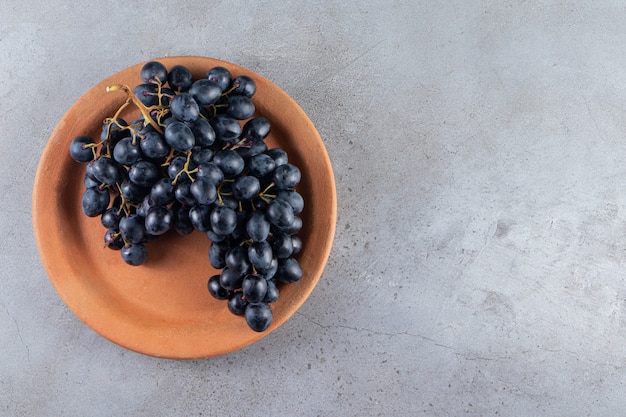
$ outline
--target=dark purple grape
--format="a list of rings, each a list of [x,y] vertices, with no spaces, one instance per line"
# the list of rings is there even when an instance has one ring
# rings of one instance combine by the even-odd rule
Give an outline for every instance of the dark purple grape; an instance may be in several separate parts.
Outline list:
[[[195,138],[195,142],[196,146],[202,147],[206,147],[210,146],[214,143],[216,136],[215,132],[213,128],[209,122],[203,118],[199,118],[190,124],[190,126]]]
[[[242,201],[249,200],[258,195],[260,191],[260,183],[257,177],[251,176],[241,176],[236,179],[232,185],[232,192],[234,197],[238,200]]]
[[[195,165],[200,165],[205,163],[209,163],[212,161],[214,153],[211,149],[207,148],[200,149],[194,149],[192,155],[191,159]]]
[[[122,178],[120,171],[116,162],[110,158],[105,156],[92,160],[87,167],[87,174],[102,184],[113,185],[116,183],[121,182]]]
[[[161,235],[167,232],[171,228],[174,223],[174,215],[171,209],[166,207],[157,207],[150,210],[147,214],[145,218],[145,226],[146,232],[152,235]]]
[[[256,91],[256,85],[253,79],[245,75],[239,75],[232,80],[233,94],[237,94],[244,95],[248,97],[252,97]]]
[[[191,192],[190,187],[190,182],[177,183],[175,189],[175,199],[184,205],[189,206],[193,206],[197,204],[195,199]]]
[[[245,276],[232,270],[227,267],[222,269],[220,276],[220,285],[224,288],[228,290],[236,290],[241,288],[244,277]]]
[[[294,235],[298,232],[299,232],[303,225],[302,219],[298,216],[294,216],[294,219],[292,223],[288,226],[284,227],[280,227],[276,226],[276,231],[281,232],[283,232],[289,235]]]
[[[183,156],[178,156],[169,161],[167,168],[167,173],[168,177],[172,180],[177,179],[177,183],[184,182],[191,182],[191,180],[185,173],[181,173],[184,169],[185,163],[186,165],[187,158]],[[179,172],[181,175],[179,176]],[[186,181],[182,180],[186,179]]]
[[[215,298],[219,300],[225,300],[231,297],[231,292],[221,286],[219,280],[220,275],[213,275],[208,281],[207,285],[209,293]]]
[[[227,235],[233,232],[237,225],[237,216],[236,212],[232,208],[222,205],[218,205],[211,211],[210,218],[210,224],[211,228],[215,233],[223,235]]]
[[[230,72],[225,68],[221,66],[217,66],[210,69],[207,73],[206,78],[218,84],[222,91],[225,91],[229,86],[231,82],[232,76]]]
[[[228,243],[224,241],[225,242],[217,242],[213,241],[209,248],[209,259],[211,266],[217,269],[221,269],[227,266],[225,259],[229,249]]]
[[[136,207],[135,214],[144,217],[148,214],[149,211],[158,206],[150,196],[149,192],[143,199],[140,204]]]
[[[171,68],[168,74],[167,80],[169,85],[173,90],[177,92],[181,92],[186,90],[192,85],[193,79],[192,75],[188,68],[184,66],[180,65],[176,65]]]
[[[141,243],[130,243],[121,248],[121,254],[124,261],[128,264],[133,266],[137,266],[141,265],[146,262],[147,256],[147,250],[145,246]]]
[[[190,127],[179,121],[173,121],[165,127],[164,136],[166,143],[177,151],[184,152],[191,150],[195,145],[195,137]]]
[[[225,177],[230,178],[234,177],[238,175],[242,172],[245,167],[245,163],[242,157],[234,151],[230,149],[218,151],[214,156],[213,163],[224,173]]]
[[[95,188],[100,186],[100,183],[88,175],[85,175],[83,181],[83,183],[86,189],[89,188]]]
[[[125,241],[131,243],[141,243],[146,236],[145,222],[144,217],[140,216],[136,214],[131,214],[130,216],[124,217],[120,220],[119,226],[120,232]]]
[[[170,106],[170,110],[173,117],[180,121],[191,122],[195,121],[199,117],[200,111],[198,104],[190,94],[186,93],[178,93],[171,101]]]
[[[272,303],[277,301],[279,297],[279,291],[276,285],[273,280],[268,280],[267,283],[267,291],[265,296],[263,300],[264,303]]]
[[[301,180],[301,173],[299,169],[294,165],[288,163],[278,166],[274,171],[273,176],[273,180],[275,187],[279,190],[285,190],[294,188]]]
[[[271,148],[273,149],[268,149],[265,153],[274,159],[276,166],[280,166],[288,163],[288,154],[283,149],[279,148]]]
[[[221,235],[216,233],[211,230],[208,230],[206,233],[208,238],[213,242],[222,242],[229,238],[228,237],[227,235]]]
[[[294,214],[298,214],[302,212],[304,208],[304,200],[302,196],[298,192],[294,190],[282,190],[277,193],[277,198],[282,199],[288,202],[293,208]]]
[[[161,174],[159,168],[153,163],[149,161],[145,160],[141,160],[131,165],[129,172],[129,180],[134,183],[140,186],[150,188],[161,178]]]
[[[216,200],[217,196],[217,190],[215,185],[209,179],[204,177],[200,177],[190,184],[190,191],[193,196],[198,203],[202,205],[207,205],[212,203]]]
[[[70,154],[73,159],[77,162],[85,163],[90,161],[94,159],[94,153],[91,146],[88,145],[94,145],[94,140],[89,137],[85,136],[77,136],[71,141],[70,146]]]
[[[253,211],[246,223],[246,230],[249,236],[254,242],[258,242],[266,240],[269,234],[270,230],[270,222],[266,219],[265,214],[259,211]]]
[[[189,94],[195,99],[200,106],[208,106],[215,103],[221,96],[222,92],[220,85],[213,81],[208,79],[201,79],[194,82],[191,86],[189,90]]]
[[[255,112],[255,107],[251,100],[247,96],[241,95],[233,95],[228,98],[227,103],[227,114],[233,117],[238,120],[244,120],[249,118],[253,116]]]
[[[229,249],[226,254],[225,259],[226,266],[233,271],[241,274],[245,274],[249,272],[251,266],[247,257],[247,249],[241,246],[237,245]]]
[[[254,331],[258,332],[262,332],[266,330],[270,325],[272,321],[272,311],[268,304],[264,303],[257,303],[253,304],[251,303],[246,307],[245,316],[246,321],[249,327]]]
[[[189,218],[193,226],[198,230],[202,232],[208,231],[211,226],[210,218],[212,213],[211,212],[211,207],[207,205],[196,205],[190,209],[189,214]]]
[[[158,86],[153,83],[146,83],[137,85],[133,90],[133,94],[147,107],[158,105],[159,101],[158,92]]]
[[[267,207],[266,212],[266,216],[270,222],[276,226],[281,228],[285,228],[289,227],[293,224],[295,216],[293,210],[291,206],[287,201],[280,199],[274,199]]]
[[[228,308],[230,312],[236,315],[240,315],[240,316],[245,314],[245,310],[249,303],[243,298],[243,294],[241,292],[237,292],[232,294],[228,301]]]
[[[280,282],[287,283],[293,283],[298,281],[303,277],[303,272],[297,260],[293,257],[289,257],[289,258],[279,261],[278,269],[275,276]]]
[[[169,178],[159,178],[152,186],[150,193],[150,198],[154,201],[156,205],[164,205],[174,201],[175,197],[175,187]]]
[[[267,280],[271,280],[275,275],[278,269],[278,258],[274,257],[269,267],[265,269],[259,269],[258,268],[257,273]]]
[[[293,242],[292,238],[289,234],[280,232],[273,235],[271,241],[272,248],[274,253],[278,259],[285,259],[289,257],[293,254]]]
[[[268,285],[266,280],[262,277],[256,274],[249,274],[245,276],[242,282],[242,290],[244,298],[250,303],[258,303],[262,301],[265,297],[267,292]]]
[[[221,197],[221,205],[228,207],[234,210],[237,210],[239,206],[239,201],[235,199],[232,195],[224,195],[223,192],[226,192],[227,187],[223,187],[220,193]]]
[[[123,181],[120,186],[120,190],[125,199],[134,204],[140,204],[143,200],[150,192],[150,188],[140,186],[132,182],[128,181]]]
[[[265,153],[263,153],[253,156],[248,160],[247,164],[250,174],[258,178],[263,178],[267,177],[272,174],[275,168],[276,168],[276,164],[273,158]]]
[[[139,140],[135,140],[131,137],[127,137],[120,140],[118,144],[114,147],[113,152],[113,157],[116,162],[122,165],[130,165],[136,162],[141,158],[142,154],[140,146]]]
[[[124,242],[120,234],[114,230],[106,230],[104,237],[104,243],[107,248],[114,250],[120,250],[124,246]]]
[[[129,136],[128,128],[128,124],[125,120],[121,118],[117,118],[116,120],[110,119],[106,119],[103,125],[101,132],[100,141],[107,141],[111,148],[115,146],[122,138]]]
[[[273,258],[273,254],[271,245],[266,241],[252,242],[248,247],[247,256],[248,254],[248,259],[252,266],[256,269],[266,269],[270,267]]]
[[[119,231],[119,221],[121,220],[122,216],[119,208],[115,207],[112,207],[105,210],[102,214],[100,219],[103,226],[107,229],[112,230],[116,232]]]
[[[95,217],[104,213],[110,202],[110,195],[108,189],[90,188],[83,192],[81,204],[83,213],[89,217]]]
[[[244,146],[240,146],[235,149],[236,151],[247,163],[253,156],[264,153],[267,149],[267,145],[263,142],[257,142],[253,143],[247,142]]]
[[[220,184],[224,179],[224,174],[220,168],[212,162],[204,163],[198,165],[198,170],[196,173],[196,179],[201,178],[206,178],[210,180],[216,186]]]
[[[292,237],[291,235],[293,248],[293,253],[294,255],[300,253],[303,247],[303,243],[300,237],[293,235]]]
[[[226,143],[233,143],[239,140],[242,130],[238,120],[231,116],[226,114],[218,114],[211,119],[210,123],[216,135],[216,138]]]
[[[191,182],[191,177],[184,170],[187,162],[187,158],[183,156],[178,156],[173,159],[167,169],[168,177],[172,180],[176,179],[176,183],[179,184],[183,182]],[[188,170],[191,171],[195,169],[195,164],[191,160],[188,166]]]
[[[140,71],[140,76],[141,80],[145,83],[165,83],[167,80],[167,70],[165,66],[161,63],[157,61],[150,61],[145,64]]]
[[[165,140],[165,138],[159,132],[154,131],[152,132],[147,132],[144,137],[140,139],[139,143],[140,147],[142,153],[149,158],[157,159],[166,157],[170,151],[170,147]]]
[[[248,234],[247,236],[246,226],[248,215],[247,211],[241,210],[236,210],[237,220],[237,224],[231,235],[235,240],[240,241],[248,240]]]
[[[270,123],[266,118],[262,117],[258,117],[250,120],[245,123],[242,132],[242,136],[249,140],[251,142],[256,142],[263,141],[269,135],[270,129]]]

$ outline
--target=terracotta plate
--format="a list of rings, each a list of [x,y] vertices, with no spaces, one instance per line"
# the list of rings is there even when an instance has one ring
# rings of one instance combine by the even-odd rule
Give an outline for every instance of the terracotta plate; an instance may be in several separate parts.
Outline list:
[[[177,64],[186,65],[197,78],[204,77],[209,68],[220,65],[230,70],[234,76],[245,73],[257,82],[257,92],[253,99],[258,115],[269,119],[273,127],[267,141],[269,147],[281,147],[288,152],[290,161],[302,170],[302,180],[297,189],[304,197],[303,228],[299,233],[305,249],[297,256],[305,276],[298,282],[280,287],[280,299],[272,305],[274,318],[270,328],[262,334],[250,330],[242,317],[234,316],[228,311],[226,302],[213,299],[205,288],[208,278],[217,272],[208,262],[209,239],[199,231],[183,237],[173,231],[148,245],[148,261],[140,267],[127,266],[122,260],[119,252],[105,248],[103,244],[104,229],[97,218],[87,218],[80,209],[85,165],[74,162],[69,155],[69,143],[75,136],[84,135],[99,138],[103,119],[112,116],[125,100],[123,92],[105,92],[107,85],[126,84],[132,87],[140,83],[139,73],[144,62],[128,68],[99,83],[78,100],[56,126],[41,157],[35,180],[33,199],[33,224],[36,241],[43,264],[51,282],[64,302],[86,324],[105,338],[128,349],[152,356],[185,359],[208,357],[226,353],[246,346],[265,336],[285,322],[305,301],[319,280],[330,253],[336,222],[336,192],[331,164],[322,140],[306,114],[286,93],[266,79],[242,67],[218,60],[201,57],[170,57],[157,60],[169,68]],[[130,122],[139,115],[132,109],[121,115]]]

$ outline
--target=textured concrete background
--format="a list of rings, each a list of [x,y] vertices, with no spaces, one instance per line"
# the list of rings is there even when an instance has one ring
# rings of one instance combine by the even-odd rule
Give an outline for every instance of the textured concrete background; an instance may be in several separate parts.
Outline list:
[[[626,253],[626,139],[626,6],[612,1],[503,1],[307,2],[119,1],[89,2],[0,0],[4,23],[0,29],[0,71],[3,91],[0,107],[0,416],[418,416],[618,416],[626,411],[626,275],[623,264]],[[325,273],[309,300],[284,326],[254,345],[222,357],[193,361],[161,360],[133,353],[104,340],[80,322],[58,297],[41,266],[33,237],[30,209],[34,174],[49,133],[74,101],[97,82],[132,63],[167,55],[205,55],[237,63],[269,78],[293,97],[312,118],[325,142],[335,170],[339,201],[336,239]]]

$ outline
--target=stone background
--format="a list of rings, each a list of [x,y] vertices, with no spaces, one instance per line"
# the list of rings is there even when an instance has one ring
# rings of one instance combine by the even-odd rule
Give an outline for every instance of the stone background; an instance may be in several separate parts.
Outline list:
[[[616,416],[625,413],[626,323],[625,224],[626,128],[626,5],[609,1],[318,1],[168,1],[0,1],[4,22],[0,29],[0,73],[3,93],[0,104],[0,416],[489,416]],[[52,129],[77,98],[102,79],[130,65],[153,58],[177,55],[204,55],[234,62],[265,76],[290,94],[309,115],[323,138],[334,167],[338,197],[338,222],[333,250],[321,281],[303,307],[281,328],[247,348],[214,359],[186,361],[158,359],[130,352],[101,338],[77,319],[59,298],[43,270],[34,241],[31,219],[31,198],[36,166]]]

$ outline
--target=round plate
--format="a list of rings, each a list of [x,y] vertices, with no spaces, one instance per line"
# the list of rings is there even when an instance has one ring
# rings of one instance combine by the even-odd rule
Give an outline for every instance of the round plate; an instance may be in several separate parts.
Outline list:
[[[170,57],[159,59],[168,69],[177,64],[186,66],[196,78],[204,78],[209,68],[220,65],[229,69],[234,76],[245,74],[253,78],[257,85],[257,92],[253,98],[258,116],[266,117],[271,123],[271,132],[266,141],[269,148],[280,147],[288,152],[289,161],[300,168],[303,177],[297,189],[306,201],[302,215],[303,227],[299,234],[303,241],[303,250],[298,256],[304,275],[297,283],[280,286],[280,299],[272,305],[274,320],[267,332],[257,333],[248,328],[244,318],[230,313],[225,301],[214,300],[207,290],[207,280],[217,272],[208,261],[209,238],[199,231],[183,237],[172,231],[148,246],[148,261],[138,267],[125,265],[119,252],[104,247],[104,229],[98,217],[88,218],[81,210],[85,164],[76,163],[69,155],[69,143],[75,136],[82,135],[99,138],[103,120],[114,115],[127,96],[121,92],[106,92],[106,86],[123,83],[133,88],[140,83],[139,73],[144,62],[125,69],[99,83],[78,100],[59,122],[46,145],[36,173],[33,196],[33,224],[36,241],[43,264],[51,282],[66,305],[86,324],[103,337],[128,349],[152,356],[183,359],[203,358],[231,352],[255,342],[280,326],[304,303],[319,280],[330,253],[336,225],[336,193],[333,172],[327,152],[317,131],[302,109],[282,90],[266,79],[242,67],[222,61],[203,57]],[[129,106],[121,116],[130,122],[140,114]]]

